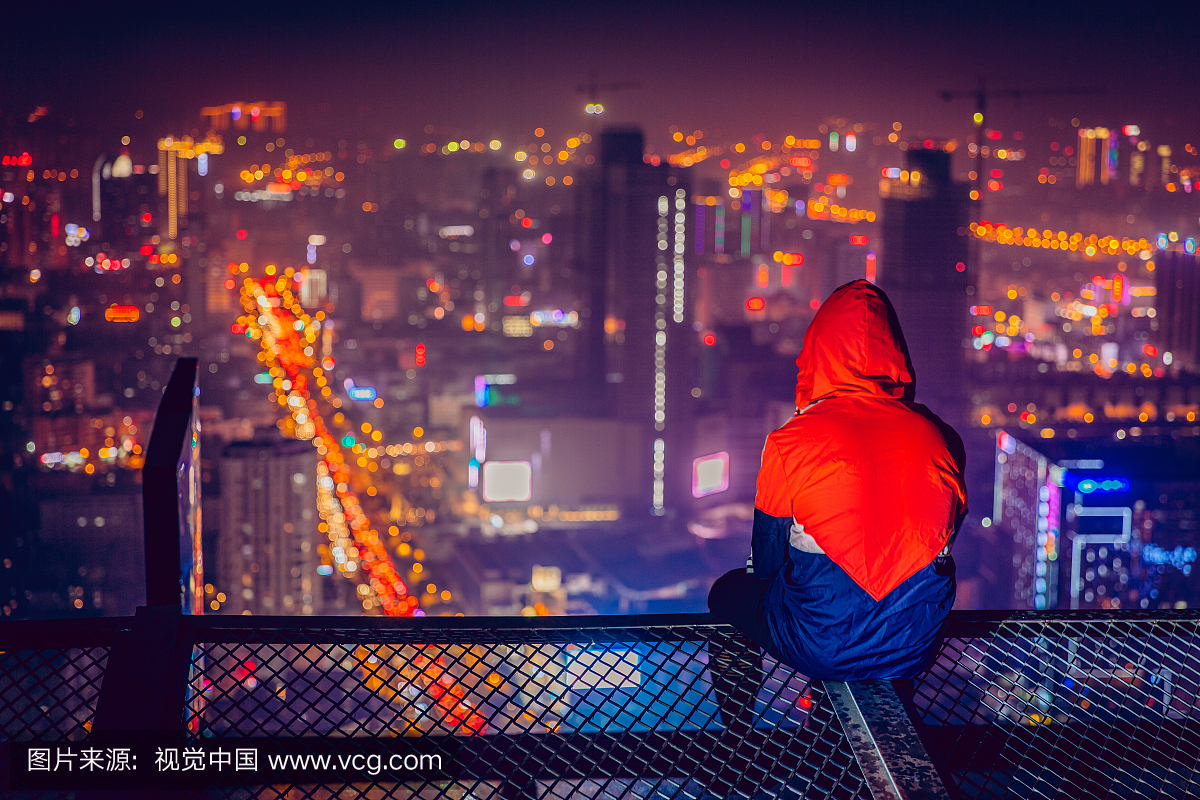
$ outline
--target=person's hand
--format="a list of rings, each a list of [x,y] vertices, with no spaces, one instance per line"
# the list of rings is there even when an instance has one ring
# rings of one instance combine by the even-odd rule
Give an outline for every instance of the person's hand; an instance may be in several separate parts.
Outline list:
[[[805,532],[804,526],[793,518],[793,524],[790,530],[789,540],[791,546],[804,552],[817,553],[825,553],[813,537]]]

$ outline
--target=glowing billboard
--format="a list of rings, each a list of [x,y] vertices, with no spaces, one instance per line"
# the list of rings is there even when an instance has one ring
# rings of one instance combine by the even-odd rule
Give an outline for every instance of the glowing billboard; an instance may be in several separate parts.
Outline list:
[[[530,500],[532,495],[532,469],[530,461],[489,461],[482,464],[481,470],[483,498],[485,502],[517,502]]]
[[[710,455],[704,456],[694,459],[692,471],[692,495],[697,498],[726,491],[729,486],[729,454],[723,451]]]

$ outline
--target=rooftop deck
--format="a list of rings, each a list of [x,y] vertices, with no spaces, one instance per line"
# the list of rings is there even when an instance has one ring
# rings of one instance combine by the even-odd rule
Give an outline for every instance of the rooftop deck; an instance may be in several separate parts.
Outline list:
[[[409,738],[453,764],[453,772],[407,781],[361,774],[226,786],[212,796],[290,797],[729,797],[1185,797],[1200,793],[1200,660],[1196,612],[954,614],[936,665],[918,681],[846,684],[814,681],[751,651],[733,630],[704,616],[569,618],[233,618],[181,616],[175,609],[150,608],[133,618],[4,623],[0,633],[0,732],[7,742],[80,742],[106,731],[175,729],[192,744],[271,736],[320,752],[319,741]]]

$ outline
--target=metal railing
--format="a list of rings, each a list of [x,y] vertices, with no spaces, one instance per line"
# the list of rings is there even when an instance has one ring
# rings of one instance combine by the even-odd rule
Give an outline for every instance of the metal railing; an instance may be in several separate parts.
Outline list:
[[[975,613],[953,613],[938,660],[921,678],[900,688],[919,736],[955,791],[963,797],[1193,797],[1200,792],[1200,615],[1196,610]]]
[[[70,749],[140,730],[169,736],[185,759],[248,743],[301,755],[361,752],[366,743],[439,758],[446,767],[427,771],[314,770],[228,772],[202,790],[204,796],[282,798],[694,798],[724,797],[867,798],[1200,797],[1200,611],[951,613],[939,657],[917,681],[845,683],[813,681],[764,655],[732,628],[703,615],[529,618],[233,617],[184,615],[176,604],[140,608],[133,618],[0,622],[0,793],[16,786],[18,758],[36,744]],[[176,538],[172,525],[145,526],[148,535]],[[167,391],[177,416],[191,396]],[[154,550],[167,567],[174,564],[165,545]],[[175,592],[164,582],[155,597]]]
[[[401,781],[360,774],[225,786],[215,796],[290,797],[689,797],[909,797],[917,787],[932,797],[1186,797],[1200,794],[1200,658],[1196,611],[990,614],[955,612],[948,623],[947,639],[934,666],[916,682],[841,684],[812,681],[758,653],[732,629],[702,615],[578,618],[300,618],[193,617],[146,613],[134,618],[4,623],[0,634],[0,735],[8,742],[83,742],[102,731],[152,729],[147,720],[169,719],[190,745],[259,739],[290,740],[304,752],[330,740],[410,740],[454,763],[452,779],[436,776]],[[155,684],[154,672],[185,675],[184,685]],[[170,696],[183,698],[173,709],[161,707]],[[114,672],[121,663],[136,667],[126,675]]]

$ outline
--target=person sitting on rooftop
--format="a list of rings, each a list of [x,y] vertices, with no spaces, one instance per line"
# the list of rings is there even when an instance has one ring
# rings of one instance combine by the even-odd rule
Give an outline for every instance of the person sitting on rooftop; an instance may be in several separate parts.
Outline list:
[[[712,614],[736,627],[775,658],[811,678],[838,680],[907,679],[920,675],[937,653],[943,624],[956,598],[955,568],[949,547],[966,513],[963,442],[954,430],[914,399],[915,376],[896,314],[884,293],[868,281],[856,280],[837,289],[818,311],[808,329],[798,361],[797,414],[767,438],[757,482],[751,557],[747,569],[735,569],[715,581],[708,600]],[[715,666],[714,677],[733,668],[727,651]]]

